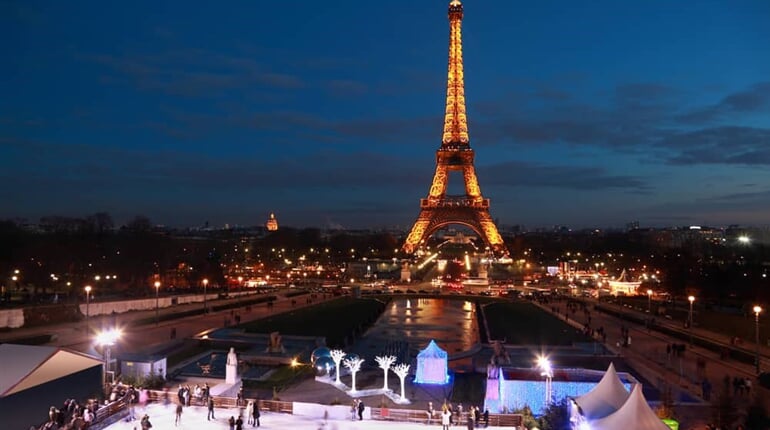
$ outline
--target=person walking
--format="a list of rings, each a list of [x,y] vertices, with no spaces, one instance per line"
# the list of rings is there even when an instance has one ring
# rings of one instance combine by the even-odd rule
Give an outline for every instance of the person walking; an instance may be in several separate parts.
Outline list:
[[[229,426],[229,430],[234,430],[236,421],[235,420],[234,416],[231,416],[228,421]]]
[[[351,410],[351,420],[355,420],[357,412],[358,402],[357,398],[352,401]]]
[[[484,426],[486,428],[487,428],[489,424],[489,409],[487,408],[486,407],[483,414]]]
[[[183,406],[180,404],[178,404],[176,408],[175,425],[175,426],[179,426],[178,425],[181,420],[181,418],[183,411]]]
[[[243,420],[241,415],[240,414],[235,423],[235,430],[243,430]]]

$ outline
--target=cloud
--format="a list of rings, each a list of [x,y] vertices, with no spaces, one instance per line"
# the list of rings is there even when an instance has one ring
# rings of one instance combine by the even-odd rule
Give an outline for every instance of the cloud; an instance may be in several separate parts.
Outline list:
[[[770,165],[770,129],[748,127],[726,126],[701,129],[690,132],[678,133],[665,138],[660,145],[673,150],[673,155],[668,158],[668,163],[680,165],[703,164],[761,165]]]
[[[766,112],[770,111],[770,82],[759,82],[744,90],[727,95],[714,105],[698,108],[683,114],[677,118],[684,123],[702,124],[730,119],[736,115],[749,113]]]
[[[493,185],[520,187],[545,187],[587,191],[613,189],[625,189],[633,192],[648,193],[651,188],[643,179],[635,176],[610,174],[604,168],[595,167],[547,165],[514,161],[510,161],[486,166],[478,167],[479,175],[484,185],[495,186]]]
[[[101,82],[108,83],[123,80],[144,91],[158,91],[167,95],[192,98],[209,97],[217,97],[228,91],[235,90],[254,90],[254,86],[285,90],[295,90],[305,87],[306,83],[299,77],[289,73],[273,71],[251,59],[234,56],[227,56],[202,50],[182,50],[162,54],[131,56],[97,55],[84,56],[86,60],[101,64],[117,75],[116,77],[104,76]]]

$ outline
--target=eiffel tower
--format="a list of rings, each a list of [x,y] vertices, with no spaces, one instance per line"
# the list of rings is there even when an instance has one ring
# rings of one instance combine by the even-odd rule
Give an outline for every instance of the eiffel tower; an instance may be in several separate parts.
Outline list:
[[[489,213],[490,200],[482,197],[474,167],[474,151],[470,148],[465,104],[461,30],[463,7],[460,0],[452,0],[449,5],[449,16],[450,28],[448,74],[446,105],[442,143],[436,154],[437,165],[428,196],[420,201],[421,211],[403,246],[404,251],[412,253],[420,246],[437,230],[449,224],[459,224],[471,228],[495,254],[508,254],[503,241]],[[462,172],[465,188],[465,195],[451,196],[446,194],[449,172]]]

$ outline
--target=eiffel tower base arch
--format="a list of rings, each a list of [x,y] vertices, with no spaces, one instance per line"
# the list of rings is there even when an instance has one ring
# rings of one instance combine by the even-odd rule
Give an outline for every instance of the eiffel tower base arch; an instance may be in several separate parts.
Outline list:
[[[405,252],[412,253],[439,229],[451,224],[457,224],[465,226],[472,230],[488,245],[495,254],[505,254],[506,250],[502,239],[487,209],[472,207],[430,207],[422,209],[403,247]]]

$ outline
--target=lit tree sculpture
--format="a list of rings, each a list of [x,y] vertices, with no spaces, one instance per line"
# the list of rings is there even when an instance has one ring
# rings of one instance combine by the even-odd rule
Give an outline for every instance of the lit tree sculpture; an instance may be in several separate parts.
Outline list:
[[[375,359],[380,367],[384,372],[384,381],[383,390],[388,390],[388,372],[392,364],[395,362],[396,358],[395,356],[376,356]]]
[[[393,372],[399,376],[401,384],[401,397],[402,401],[406,400],[405,397],[405,378],[409,371],[410,365],[405,363],[401,363],[392,367]]]
[[[336,368],[336,383],[339,384],[341,383],[340,378],[340,364],[342,360],[346,354],[343,350],[335,349],[330,351],[331,357],[335,364]]]
[[[348,368],[352,376],[351,391],[355,392],[356,390],[355,382],[356,374],[360,369],[361,365],[365,360],[357,357],[347,358],[343,361],[344,365]]]

